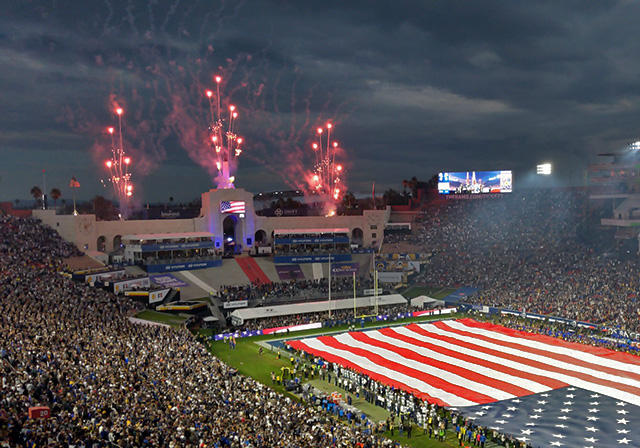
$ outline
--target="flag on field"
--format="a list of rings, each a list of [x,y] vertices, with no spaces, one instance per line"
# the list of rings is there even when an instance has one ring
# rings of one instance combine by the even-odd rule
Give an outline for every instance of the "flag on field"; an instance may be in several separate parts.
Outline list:
[[[74,188],[79,188],[80,186],[79,182],[78,181],[75,177],[72,177],[69,187]]]
[[[245,201],[221,201],[220,212],[223,213],[245,213]]]
[[[606,448],[626,446],[640,446],[640,407],[580,388],[569,386],[544,393],[531,395],[497,402],[490,404],[464,408],[463,413],[477,425],[511,435],[521,441],[537,447],[591,447]]]
[[[576,343],[568,342],[547,336],[527,333],[469,319],[455,321],[443,321],[329,336],[291,341],[292,347],[361,372],[380,382],[409,392],[420,398],[446,406],[467,407],[547,392],[569,386],[577,387],[621,401],[640,406],[640,357]]]

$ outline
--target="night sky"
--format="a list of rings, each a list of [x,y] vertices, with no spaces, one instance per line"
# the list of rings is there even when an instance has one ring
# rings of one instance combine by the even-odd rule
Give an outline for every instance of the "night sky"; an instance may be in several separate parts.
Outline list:
[[[439,171],[514,169],[515,186],[528,182],[537,163],[553,162],[554,174],[546,185],[580,184],[587,164],[597,161],[597,153],[621,150],[640,137],[639,120],[640,69],[638,27],[640,3],[629,1],[331,1],[169,1],[159,0],[49,1],[5,0],[0,8],[0,201],[27,200],[34,185],[43,187],[42,170],[46,170],[46,190],[57,187],[70,199],[69,181],[74,175],[81,184],[77,197],[87,199],[99,194],[113,199],[104,165],[111,144],[105,129],[117,123],[114,107],[123,107],[124,148],[131,157],[136,202],[190,201],[214,186],[206,141],[208,105],[204,91],[215,86],[214,75],[223,76],[223,105],[235,104],[240,112],[237,130],[246,140],[236,176],[236,186],[255,192],[302,187],[302,170],[312,167],[315,126],[334,123],[334,134],[347,155],[347,182],[351,191],[370,194],[373,181],[379,194],[388,188],[402,189],[401,181],[415,176],[424,181]]]

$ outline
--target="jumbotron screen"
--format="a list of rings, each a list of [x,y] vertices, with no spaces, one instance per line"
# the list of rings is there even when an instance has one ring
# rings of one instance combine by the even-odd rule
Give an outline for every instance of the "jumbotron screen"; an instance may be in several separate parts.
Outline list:
[[[438,182],[438,189],[440,194],[475,194],[508,193],[512,192],[512,170],[502,170],[500,171],[482,171],[460,172],[445,172],[439,173]]]

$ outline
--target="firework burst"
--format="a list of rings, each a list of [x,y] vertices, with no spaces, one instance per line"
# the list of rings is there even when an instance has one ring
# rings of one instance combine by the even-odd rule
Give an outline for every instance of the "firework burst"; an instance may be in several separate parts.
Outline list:
[[[337,204],[344,195],[346,186],[344,182],[344,177],[345,171],[343,165],[339,160],[344,153],[338,142],[331,140],[331,133],[333,129],[333,125],[329,123],[324,127],[318,127],[316,131],[318,140],[311,145],[315,154],[315,164],[313,170],[307,174],[307,182],[311,189],[327,198],[327,202]]]
[[[229,105],[228,116],[226,123],[222,115],[221,108],[220,85],[222,79],[219,75],[215,77],[216,87],[215,100],[214,97],[214,92],[209,89],[206,93],[209,101],[211,120],[209,127],[210,139],[211,144],[215,152],[216,166],[218,173],[216,177],[217,184],[217,188],[222,189],[234,189],[235,176],[231,172],[237,165],[236,159],[242,154],[241,144],[244,140],[235,133],[235,125],[238,117],[238,113],[234,105]]]
[[[119,107],[115,110],[118,117],[118,132],[116,136],[114,126],[107,129],[111,137],[111,158],[104,163],[109,171],[110,176],[108,180],[113,186],[114,193],[119,202],[121,219],[127,219],[129,212],[129,200],[133,193],[133,187],[131,183],[131,174],[128,169],[131,163],[131,158],[126,155],[123,144],[122,129],[122,119],[123,109]]]

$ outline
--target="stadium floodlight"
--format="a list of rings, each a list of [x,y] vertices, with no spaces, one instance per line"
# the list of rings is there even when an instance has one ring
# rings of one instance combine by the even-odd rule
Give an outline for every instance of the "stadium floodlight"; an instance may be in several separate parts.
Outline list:
[[[640,141],[635,141],[637,142],[630,143],[629,146],[630,150],[635,151],[636,151],[640,150]]]
[[[537,165],[537,174],[542,175],[550,175],[552,172],[552,165],[549,163],[545,163],[547,164],[543,164]]]

